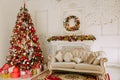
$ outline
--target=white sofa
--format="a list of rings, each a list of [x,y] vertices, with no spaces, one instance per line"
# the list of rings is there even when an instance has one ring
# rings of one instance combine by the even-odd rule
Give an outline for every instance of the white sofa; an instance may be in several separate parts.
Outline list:
[[[49,59],[48,69],[51,71],[52,74],[52,71],[58,70],[75,72],[86,73],[90,73],[100,75],[102,75],[103,80],[104,80],[106,72],[105,73],[105,69],[104,62],[107,62],[107,58],[105,57],[105,53],[102,51],[98,51],[94,52],[87,49],[81,48],[76,48],[69,50],[64,50],[66,49],[59,50],[54,53],[48,57]]]

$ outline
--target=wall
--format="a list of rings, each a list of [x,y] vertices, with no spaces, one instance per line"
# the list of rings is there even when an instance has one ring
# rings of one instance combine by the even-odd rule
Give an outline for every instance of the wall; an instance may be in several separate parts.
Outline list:
[[[98,40],[94,41],[92,48],[94,51],[99,50],[104,50],[109,58],[109,62],[111,63],[120,64],[120,19],[120,0],[84,0],[86,1],[80,0],[26,0],[27,2],[27,6],[31,15],[40,40],[42,50],[43,50],[44,55],[46,58],[47,60],[47,54],[49,54],[48,49],[48,42],[45,40],[50,36],[55,35],[74,34],[94,34]],[[2,43],[0,40],[0,42],[4,48],[0,48],[0,55],[4,55],[0,59],[4,59],[3,57],[10,54],[8,52],[9,47],[9,43],[10,37],[12,34],[12,30],[15,24],[17,13],[22,5],[23,5],[23,1],[19,0],[2,0],[1,4],[0,2],[2,9],[1,7],[2,16],[4,16],[4,18],[2,18],[3,22],[2,27],[3,25],[2,30],[4,30],[0,34],[3,39]],[[81,22],[80,30],[76,32],[67,32],[63,26],[63,21],[67,16],[71,15],[73,14],[79,17]],[[3,35],[5,36],[1,35],[1,34],[5,34]],[[1,67],[1,63],[0,65]]]
[[[1,27],[0,32],[0,64],[3,64],[5,60],[4,61],[5,54],[4,56],[5,52],[4,54],[5,50],[5,49],[4,46],[5,48],[4,42],[5,44],[5,40],[4,37],[5,39],[4,34],[4,30],[5,30],[3,25],[4,23],[2,19],[3,18],[3,14],[1,12],[0,14],[0,29]],[[2,9],[0,4],[0,6],[0,12]]]

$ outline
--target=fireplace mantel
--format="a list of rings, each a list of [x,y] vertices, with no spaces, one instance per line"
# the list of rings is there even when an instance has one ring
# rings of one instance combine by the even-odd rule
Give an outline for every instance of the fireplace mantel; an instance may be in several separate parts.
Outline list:
[[[59,50],[63,48],[64,47],[70,47],[68,48],[73,47],[71,48],[76,47],[81,47],[89,49],[91,49],[91,47],[94,41],[92,40],[86,40],[82,41],[75,41],[71,42],[67,41],[53,41],[49,42],[50,52],[51,53],[53,53],[57,50]]]

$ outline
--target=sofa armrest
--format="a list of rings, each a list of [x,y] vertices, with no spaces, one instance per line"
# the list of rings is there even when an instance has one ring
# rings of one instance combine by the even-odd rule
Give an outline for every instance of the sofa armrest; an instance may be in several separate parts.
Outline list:
[[[48,55],[48,59],[50,63],[54,63],[55,61],[55,56],[51,54],[52,55]]]
[[[106,66],[103,64],[106,64],[104,63],[108,61],[109,60],[105,57],[104,57],[100,59],[100,65],[102,66]]]
[[[100,57],[101,57],[100,60],[100,64],[103,65],[104,65],[104,63],[108,61],[108,60],[104,51],[100,51],[98,52]]]
[[[100,59],[100,67],[101,65],[103,75],[107,74],[106,73],[106,68],[105,70],[106,67],[105,62],[107,62],[109,60],[105,57],[104,57]]]
[[[49,69],[53,68],[51,67],[54,62],[55,64],[56,59],[55,61],[55,57],[52,53],[51,55],[48,55],[48,69]]]
[[[105,52],[101,51],[100,52],[99,56],[101,56],[100,61],[100,65],[103,66],[104,66],[104,63],[108,61],[107,56],[106,58]]]

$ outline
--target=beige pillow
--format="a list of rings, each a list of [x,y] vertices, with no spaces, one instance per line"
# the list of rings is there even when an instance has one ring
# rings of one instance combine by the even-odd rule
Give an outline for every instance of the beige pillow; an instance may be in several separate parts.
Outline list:
[[[70,62],[73,58],[73,56],[71,52],[66,52],[64,55],[64,61],[66,62]]]
[[[96,58],[96,56],[95,55],[91,53],[87,58],[87,63],[92,64]]]
[[[98,65],[100,64],[100,60],[102,56],[98,56],[94,61],[93,64]]]
[[[56,55],[55,56],[55,57],[58,62],[62,62],[63,60],[63,55],[61,51],[58,51]]]
[[[77,57],[74,57],[73,60],[75,62],[78,64],[82,62],[82,59]]]

